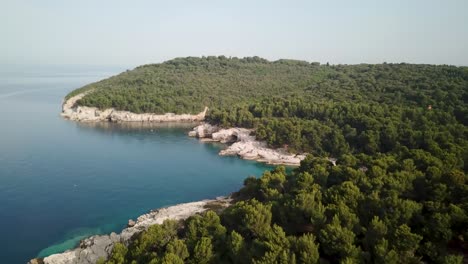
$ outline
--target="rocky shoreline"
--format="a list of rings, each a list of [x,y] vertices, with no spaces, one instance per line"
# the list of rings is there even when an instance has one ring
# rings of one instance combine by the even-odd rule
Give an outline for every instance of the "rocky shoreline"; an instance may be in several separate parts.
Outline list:
[[[112,108],[101,110],[95,107],[81,106],[77,106],[76,103],[90,92],[89,91],[74,96],[65,101],[62,106],[62,111],[61,115],[65,118],[75,121],[84,122],[98,122],[102,121],[121,122],[195,122],[204,120],[208,107],[198,114],[194,115],[190,114],[181,114],[179,115],[172,113],[161,114],[147,113],[138,114],[127,111],[116,110]]]
[[[162,224],[166,219],[179,220],[185,219],[191,216],[208,210],[211,208],[227,208],[233,200],[229,197],[219,197],[215,199],[180,204],[155,210],[143,215],[139,216],[136,221],[129,220],[128,227],[122,230],[120,234],[112,233],[109,235],[98,235],[92,236],[81,241],[79,245],[75,248],[62,253],[56,254],[40,259],[33,259],[27,264],[35,264],[39,263],[50,264],[94,264],[101,258],[107,259],[111,253],[115,243],[119,242],[128,245],[132,237],[136,234],[146,230],[149,226],[157,224]]]
[[[194,128],[188,135],[194,137],[200,138],[202,141],[206,141],[226,143],[233,143],[225,149],[220,151],[219,156],[237,155],[243,159],[256,161],[274,165],[280,165],[299,166],[301,161],[307,156],[304,154],[293,154],[289,153],[284,149],[274,149],[267,147],[266,142],[258,141],[252,133],[253,129],[237,128],[229,128],[225,129],[205,123]]]
[[[258,141],[252,134],[253,130],[242,128],[231,128],[225,129],[205,123],[203,123],[189,132],[189,136],[200,138],[204,142],[211,141],[225,143],[233,143],[219,153],[221,156],[236,155],[247,160],[253,160],[273,165],[278,165],[299,166],[301,161],[307,156],[304,154],[292,154],[283,149],[273,149],[268,147],[266,142]],[[100,110],[96,107],[76,106],[76,102],[92,91],[88,91],[74,96],[65,101],[62,106],[62,116],[73,121],[93,123],[91,122],[116,122],[120,123],[135,122],[140,122],[144,123],[151,122],[157,123],[158,122],[200,122],[204,120],[209,107],[207,107],[200,113],[195,115],[187,114],[176,115],[172,113],[168,113],[161,115],[149,113],[139,114],[126,111],[119,111],[112,108],[110,109]]]
[[[114,244],[118,242],[128,244],[132,236],[155,224],[160,224],[167,219],[181,220],[205,211],[212,207],[221,208],[228,207],[233,200],[229,197],[222,197],[215,199],[181,204],[155,210],[138,217],[136,221],[130,220],[128,227],[122,230],[120,234],[114,233],[107,235],[95,235],[81,241],[77,248],[49,256],[42,259],[32,259],[29,264],[43,263],[48,264],[89,264],[96,263],[98,259],[102,258],[106,259],[111,254]],[[284,149],[274,149],[268,148],[266,143],[256,140],[252,129],[240,128],[230,128],[226,129],[206,123],[202,123],[189,132],[189,136],[196,137],[203,141],[231,143],[226,149],[220,151],[220,156],[236,155],[244,159],[267,163],[268,164],[298,166],[306,156],[291,154]],[[208,108],[196,115],[185,114],[179,115],[168,113],[163,115],[151,114],[137,114],[126,111],[119,111],[112,109],[100,110],[94,107],[76,106],[76,102],[88,93],[83,93],[70,98],[63,103],[61,115],[65,118],[80,122],[180,122],[199,122],[204,120]]]

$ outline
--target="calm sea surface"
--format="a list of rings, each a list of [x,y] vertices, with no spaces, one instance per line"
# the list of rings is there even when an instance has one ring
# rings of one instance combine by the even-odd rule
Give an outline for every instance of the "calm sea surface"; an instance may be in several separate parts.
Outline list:
[[[221,157],[217,155],[220,145],[202,143],[186,136],[189,127],[161,126],[138,126],[107,124],[79,124],[62,119],[59,115],[62,99],[68,92],[85,84],[116,74],[121,70],[55,70],[0,71],[0,223],[2,229],[0,243],[0,259],[2,263],[24,263],[35,256],[45,256],[72,248],[83,238],[90,235],[122,230],[130,218],[134,218],[154,208],[229,194],[241,187],[244,178],[250,175],[259,176],[268,166],[231,157]]]

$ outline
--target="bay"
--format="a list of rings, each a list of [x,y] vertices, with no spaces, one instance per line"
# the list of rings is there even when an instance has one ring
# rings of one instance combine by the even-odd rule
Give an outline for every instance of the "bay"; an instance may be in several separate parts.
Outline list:
[[[185,135],[192,125],[182,126],[171,124],[148,125],[108,124],[80,124],[62,119],[59,114],[63,97],[70,91],[83,85],[117,73],[124,69],[73,67],[66,69],[58,67],[48,69],[40,68],[30,68],[26,71],[0,71],[0,225],[3,229],[0,241],[0,258],[3,263],[24,263],[36,256],[45,256],[72,248],[83,238],[91,235],[121,230],[130,218],[134,218],[148,211],[159,207],[225,195],[239,189],[244,179],[250,175],[259,176],[265,170],[271,167],[250,161],[241,160],[235,157],[221,157],[217,154],[222,145],[202,143]]]

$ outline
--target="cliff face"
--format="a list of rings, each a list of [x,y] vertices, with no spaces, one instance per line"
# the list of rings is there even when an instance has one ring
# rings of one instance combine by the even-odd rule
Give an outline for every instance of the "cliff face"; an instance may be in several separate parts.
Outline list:
[[[98,122],[102,121],[121,122],[195,122],[204,120],[208,107],[205,107],[205,110],[195,115],[189,114],[182,114],[178,115],[173,113],[160,114],[146,113],[138,114],[127,111],[120,111],[112,108],[103,110],[99,110],[97,107],[76,106],[76,102],[90,92],[86,92],[72,97],[65,101],[62,106],[62,116],[73,121],[86,122]]]
[[[69,250],[63,253],[55,254],[42,259],[34,259],[29,262],[31,264],[39,263],[50,264],[94,264],[101,258],[107,259],[111,253],[115,243],[119,242],[128,245],[132,236],[145,230],[152,225],[161,224],[168,219],[178,220],[185,219],[195,214],[206,211],[211,206],[215,206],[218,208],[224,208],[230,205],[231,201],[230,197],[222,197],[212,200],[206,200],[195,202],[181,204],[156,210],[138,217],[136,221],[129,220],[129,227],[122,230],[120,234],[112,233],[109,235],[100,235],[92,236],[81,241],[79,246],[75,249]]]
[[[191,131],[189,132],[189,136],[198,137],[205,141],[214,141],[224,143],[233,143],[225,149],[220,151],[219,155],[236,155],[244,159],[267,163],[267,164],[282,165],[287,165],[298,166],[300,163],[306,156],[301,154],[292,154],[283,149],[276,149],[268,148],[266,142],[257,141],[254,135],[252,135],[253,130],[242,128],[233,128],[223,129],[206,123],[196,127]]]

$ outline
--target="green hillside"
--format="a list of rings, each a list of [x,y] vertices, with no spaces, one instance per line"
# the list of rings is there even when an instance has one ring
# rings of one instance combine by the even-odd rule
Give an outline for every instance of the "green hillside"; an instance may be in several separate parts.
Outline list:
[[[92,89],[78,104],[103,108],[111,107],[136,112],[154,112],[199,113],[205,105],[211,107],[206,121],[223,126],[237,126],[255,128],[256,136],[273,147],[285,147],[292,152],[306,152],[310,154],[298,168],[288,173],[281,166],[259,178],[246,178],[243,188],[235,195],[237,203],[223,212],[208,212],[180,222],[169,221],[152,227],[139,235],[127,246],[118,244],[107,263],[419,263],[462,263],[468,249],[468,67],[402,64],[322,65],[300,61],[282,60],[272,62],[256,57],[243,59],[219,57],[179,58],[159,64],[142,66],[72,92],[69,96]],[[333,166],[325,157],[337,157],[337,166]]]
[[[113,107],[138,113],[145,112],[163,113],[167,112],[184,113],[199,113],[205,106],[209,106],[208,121],[225,126],[255,127],[258,139],[266,140],[273,148],[287,145],[291,152],[305,152],[320,156],[336,156],[351,153],[362,153],[371,154],[393,152],[397,148],[422,149],[442,159],[457,159],[458,166],[462,166],[466,150],[468,115],[468,67],[401,64],[357,65],[339,65],[331,66],[292,60],[280,60],[272,62],[256,57],[239,59],[222,57],[180,58],[158,64],[146,65],[73,91],[68,97],[84,90],[93,89],[93,93],[87,94],[78,104],[103,108]]]
[[[305,100],[345,102],[374,102],[390,104],[403,104],[418,107],[425,107],[429,104],[440,107],[458,106],[466,97],[466,85],[468,81],[468,68],[464,67],[404,64],[354,65],[340,65],[330,66],[292,60],[280,60],[272,62],[256,57],[240,59],[221,57],[198,58],[192,57],[175,59],[159,64],[144,65],[110,78],[84,87],[71,93],[69,96],[85,89],[96,89],[95,93],[84,98],[79,104],[104,108],[113,107],[120,110],[127,110],[138,113],[145,112],[163,113],[167,112],[186,113],[199,113],[205,105],[212,108],[225,109],[239,104],[257,102],[267,98],[300,98]]]

